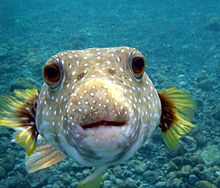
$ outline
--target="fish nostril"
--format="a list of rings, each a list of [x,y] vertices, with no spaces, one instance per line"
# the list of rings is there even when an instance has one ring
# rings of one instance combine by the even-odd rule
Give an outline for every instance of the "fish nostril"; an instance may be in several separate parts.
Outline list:
[[[76,76],[76,77],[78,81],[82,79],[85,75],[85,73],[83,72],[79,74]]]
[[[108,69],[108,73],[112,75],[115,75],[116,71],[113,69]]]

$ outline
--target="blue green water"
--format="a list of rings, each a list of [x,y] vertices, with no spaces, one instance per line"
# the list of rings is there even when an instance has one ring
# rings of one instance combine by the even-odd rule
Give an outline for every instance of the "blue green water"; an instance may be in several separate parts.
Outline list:
[[[197,110],[194,121],[197,126],[182,143],[176,151],[169,152],[163,144],[159,130],[158,129],[149,142],[145,144],[133,158],[124,164],[108,169],[104,175],[102,184],[103,188],[120,187],[143,187],[220,187],[220,82],[220,0],[203,0],[186,1],[174,0],[166,1],[160,0],[138,1],[119,0],[99,1],[79,0],[74,1],[66,0],[61,1],[31,0],[1,0],[0,11],[0,94],[19,89],[38,87],[39,90],[43,82],[42,73],[42,67],[49,57],[61,51],[81,49],[92,47],[128,46],[138,48],[147,58],[147,72],[158,90],[174,86],[190,91],[197,103]],[[23,149],[16,144],[10,142],[12,130],[1,129],[0,134],[0,187],[42,187],[46,188],[53,187],[73,187],[81,180],[91,173],[92,169],[77,167],[73,160],[67,159],[59,164],[31,175],[26,172],[24,163],[25,153]]]

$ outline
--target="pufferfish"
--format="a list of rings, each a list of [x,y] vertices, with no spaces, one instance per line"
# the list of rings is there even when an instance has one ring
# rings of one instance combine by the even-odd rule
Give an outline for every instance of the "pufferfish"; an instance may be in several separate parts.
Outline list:
[[[17,142],[26,149],[26,168],[28,172],[33,172],[50,166],[56,164],[61,161],[67,156],[73,158],[80,166],[95,167],[95,172],[79,183],[78,187],[85,188],[85,187],[96,188],[100,186],[101,182],[101,177],[107,167],[122,163],[131,158],[144,142],[148,140],[157,127],[160,127],[163,139],[168,148],[172,149],[176,147],[179,139],[185,134],[189,132],[194,126],[191,122],[195,108],[195,104],[190,94],[174,87],[160,92],[157,92],[146,72],[145,73],[146,60],[142,54],[137,49],[128,47],[115,47],[111,48],[93,48],[82,50],[67,51],[59,53],[51,57],[45,64],[43,68],[43,73],[44,83],[39,95],[37,89],[15,90],[11,96],[1,96],[0,104],[1,108],[0,113],[0,126],[4,126],[15,130],[13,141]]]

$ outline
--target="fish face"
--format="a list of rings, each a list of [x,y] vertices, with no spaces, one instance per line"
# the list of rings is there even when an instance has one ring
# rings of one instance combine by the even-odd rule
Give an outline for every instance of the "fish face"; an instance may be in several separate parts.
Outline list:
[[[146,63],[142,54],[134,48],[124,47],[118,47],[116,48],[94,48],[85,50],[69,51],[57,54],[48,60],[44,67],[43,71],[45,82],[39,97],[36,120],[38,133],[42,136],[51,144],[55,146],[82,165],[88,166],[111,165],[125,160],[131,157],[134,153],[141,145],[145,139],[149,137],[159,122],[161,110],[159,98],[150,80],[144,71]]]

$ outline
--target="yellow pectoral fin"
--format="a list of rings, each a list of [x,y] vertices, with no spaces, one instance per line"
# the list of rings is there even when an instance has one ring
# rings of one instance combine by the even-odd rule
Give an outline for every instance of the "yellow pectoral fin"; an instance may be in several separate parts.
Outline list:
[[[79,188],[99,188],[101,184],[102,179],[102,175],[104,172],[106,167],[98,167],[93,174],[89,175],[87,178],[80,182],[78,186],[76,187]]]
[[[190,122],[194,114],[195,110],[195,103],[192,99],[191,95],[189,93],[179,90],[175,88],[170,88],[159,93],[159,95],[161,103],[162,110],[160,126],[162,132],[162,136],[165,143],[169,149],[173,149],[177,147],[178,141],[184,134],[188,133],[191,129],[195,127],[191,122]]]
[[[29,155],[33,152],[35,148],[35,144],[38,136],[38,133],[36,127],[35,121],[36,101],[38,97],[38,93],[36,88],[32,89],[20,90],[15,90],[12,96],[0,96],[0,127],[2,126],[14,129],[16,133],[15,134],[13,141],[18,143],[25,148],[26,148],[26,152],[28,156]]]
[[[36,147],[34,151],[31,155],[26,157],[26,168],[29,173],[31,173],[48,167],[58,163],[58,162],[62,161],[65,157],[65,155],[61,152],[51,145],[47,144],[43,139],[40,135],[36,144]]]

